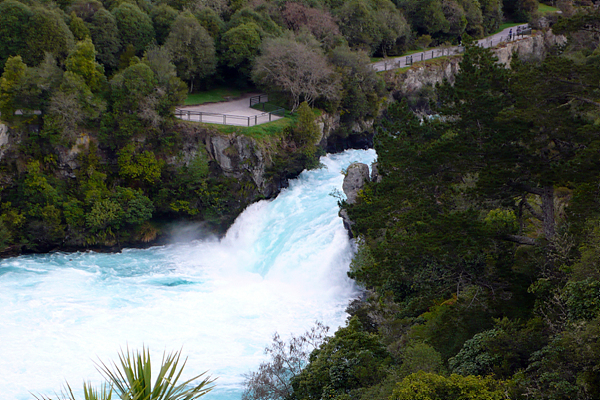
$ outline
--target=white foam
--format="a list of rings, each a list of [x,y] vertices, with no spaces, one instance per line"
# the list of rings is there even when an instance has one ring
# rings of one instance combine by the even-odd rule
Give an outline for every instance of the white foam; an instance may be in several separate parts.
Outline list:
[[[83,379],[97,383],[102,380],[94,365],[94,360],[115,361],[118,350],[127,346],[134,349],[149,346],[157,363],[163,351],[182,350],[190,358],[185,370],[190,375],[210,370],[210,374],[218,377],[218,391],[208,399],[240,399],[241,374],[247,372],[264,359],[263,350],[276,330],[285,337],[304,332],[318,319],[335,328],[344,323],[346,302],[355,294],[355,288],[346,276],[352,250],[338,213],[337,200],[328,194],[333,190],[341,188],[343,177],[339,171],[353,161],[372,162],[375,152],[355,150],[322,158],[327,169],[305,172],[274,200],[254,203],[238,218],[222,241],[211,240],[139,250],[130,249],[118,254],[79,253],[21,257],[0,261],[0,400],[31,399],[30,393],[54,394],[66,380],[78,390]]]

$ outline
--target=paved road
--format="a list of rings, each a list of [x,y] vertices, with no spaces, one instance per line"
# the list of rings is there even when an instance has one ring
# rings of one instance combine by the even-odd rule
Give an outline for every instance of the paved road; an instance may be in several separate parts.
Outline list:
[[[212,103],[194,106],[186,106],[178,108],[179,112],[175,113],[178,118],[199,122],[220,124],[244,126],[252,126],[280,119],[281,117],[250,108],[249,98],[260,94],[258,93],[249,93],[244,95],[240,98],[235,100]]]
[[[464,48],[457,46],[446,48],[438,48],[412,54],[408,56],[403,56],[384,60],[371,64],[376,71],[383,71],[410,66],[414,62],[427,60],[444,56],[459,54]],[[501,42],[505,42],[509,40],[509,34],[512,29],[513,36],[510,40],[517,40],[516,33],[517,26],[508,28],[498,33],[477,41],[479,45],[486,48],[495,46]],[[522,28],[526,26],[523,24]]]

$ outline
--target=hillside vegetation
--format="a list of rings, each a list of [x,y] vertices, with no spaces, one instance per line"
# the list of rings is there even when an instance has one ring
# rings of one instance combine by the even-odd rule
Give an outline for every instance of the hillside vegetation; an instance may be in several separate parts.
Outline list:
[[[348,275],[366,290],[365,298],[349,305],[350,321],[330,338],[323,339],[304,361],[307,365],[299,374],[286,370],[284,361],[298,356],[296,347],[282,348],[248,378],[245,399],[347,400],[352,399],[445,399],[600,399],[600,191],[600,101],[600,12],[584,10],[569,19],[560,19],[553,31],[569,35],[570,41],[540,63],[525,63],[515,58],[509,70],[500,66],[490,50],[468,45],[454,85],[440,84],[431,97],[435,118],[418,118],[402,98],[387,109],[375,127],[379,178],[365,185],[354,204],[341,204],[355,223],[352,228],[359,245]],[[309,331],[304,340],[312,344]],[[263,393],[284,393],[270,397]]]

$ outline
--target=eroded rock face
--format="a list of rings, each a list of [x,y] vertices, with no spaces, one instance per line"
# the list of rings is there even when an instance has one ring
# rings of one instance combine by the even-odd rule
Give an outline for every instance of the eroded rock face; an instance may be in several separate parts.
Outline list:
[[[453,85],[454,79],[459,70],[459,64],[461,60],[461,56],[456,56],[440,62],[423,64],[412,68],[404,73],[398,75],[398,80],[399,88],[402,92],[407,93],[416,91],[426,86],[435,86],[436,83],[441,83],[446,79]]]
[[[368,165],[361,163],[352,163],[347,169],[346,175],[344,179],[342,188],[347,197],[347,204],[355,204],[359,192],[364,187],[365,183],[370,181],[369,169]],[[342,209],[339,214],[343,221],[344,226],[351,238],[353,237],[352,230],[353,221],[351,221],[346,210]]]
[[[347,197],[347,204],[355,204],[359,191],[364,187],[365,183],[370,181],[369,169],[368,165],[361,163],[353,163],[347,168],[347,172],[343,182],[343,190]]]
[[[435,86],[436,83],[441,83],[446,79],[453,85],[455,77],[459,70],[459,66],[462,56],[455,56],[441,60],[436,60],[422,64],[417,64],[405,72],[399,74],[392,70],[387,72],[385,76],[386,81],[403,93],[409,93],[417,91],[427,86]],[[548,50],[553,46],[557,44],[562,44],[566,42],[566,37],[555,35],[550,31],[538,35],[525,37],[514,41],[505,43],[493,49],[492,52],[498,57],[499,63],[509,67],[514,53],[518,55],[520,59],[527,60],[541,60],[546,57]]]
[[[498,57],[499,62],[509,67],[515,52],[521,60],[530,61],[539,61],[545,58],[549,49],[555,45],[566,43],[566,36],[554,35],[550,30],[540,35],[531,36],[527,37],[507,43],[493,50],[494,54]]]
[[[0,123],[0,160],[2,159],[7,149],[7,147],[9,143],[9,139],[8,126]]]
[[[75,178],[74,171],[81,167],[77,158],[82,151],[85,152],[89,147],[91,139],[89,135],[85,134],[81,134],[76,140],[76,143],[70,148],[65,148],[61,147],[56,149],[59,157],[59,171],[62,176],[71,178]]]
[[[256,142],[251,138],[244,136],[232,134],[234,135],[223,136],[219,135],[209,136],[206,144],[209,155],[214,159],[221,169],[225,176],[241,179],[245,174],[249,174],[261,194],[266,197],[270,197],[273,193],[273,186],[265,179],[265,171],[270,162],[265,154],[264,150],[258,146]]]

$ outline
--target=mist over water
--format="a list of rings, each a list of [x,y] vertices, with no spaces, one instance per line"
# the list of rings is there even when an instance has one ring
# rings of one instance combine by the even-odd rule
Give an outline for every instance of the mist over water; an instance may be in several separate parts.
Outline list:
[[[222,240],[213,239],[144,249],[129,249],[116,254],[84,253],[58,253],[12,258],[0,262],[0,399],[32,399],[31,393],[53,395],[67,380],[78,393],[84,379],[99,384],[102,380],[93,363],[99,359],[105,362],[116,360],[120,348],[140,349],[147,345],[157,366],[163,351],[181,350],[188,359],[183,379],[207,371],[217,379],[217,389],[204,398],[211,400],[240,400],[242,374],[254,369],[264,358],[263,350],[276,330],[284,337],[301,334],[319,319],[334,330],[346,320],[345,307],[357,291],[346,275],[353,250],[338,214],[337,199],[329,194],[334,190],[341,190],[343,176],[340,171],[356,160],[370,164],[376,157],[374,150],[351,150],[321,158],[325,168],[304,172],[274,200],[254,203],[241,214]]]

